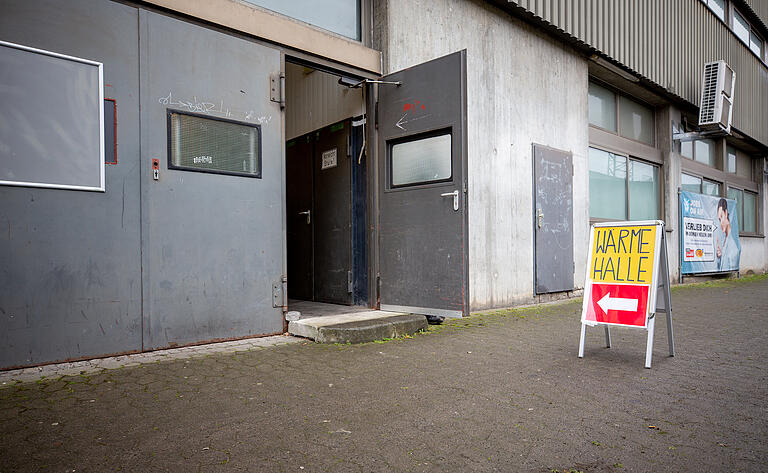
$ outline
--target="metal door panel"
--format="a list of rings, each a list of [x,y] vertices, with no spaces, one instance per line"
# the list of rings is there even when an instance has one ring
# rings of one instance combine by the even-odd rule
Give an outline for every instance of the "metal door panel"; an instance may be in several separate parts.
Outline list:
[[[534,194],[535,264],[535,288],[536,294],[557,292],[573,290],[574,278],[573,235],[573,170],[571,153],[534,144],[533,150],[534,162]]]
[[[286,149],[286,181],[287,185],[286,196],[287,245],[288,283],[288,298],[304,300],[313,300],[313,245],[312,224],[315,217],[313,206],[313,144],[309,135],[296,138],[288,143]]]
[[[142,184],[144,295],[144,331],[145,349],[208,340],[283,332],[282,308],[273,306],[272,284],[280,282],[283,272],[283,161],[282,114],[279,103],[270,101],[270,75],[280,74],[282,58],[277,50],[158,14],[142,10],[140,14],[141,82]],[[168,142],[166,114],[168,109],[176,109],[261,125],[261,178],[257,178],[167,169]],[[160,160],[160,180],[153,180],[150,164],[152,159]]]
[[[349,146],[350,121],[345,121],[322,129],[316,134],[314,171],[315,193],[315,213],[314,234],[315,238],[314,265],[314,295],[316,301],[351,305],[353,301],[351,289],[352,266],[351,261],[352,246],[351,235],[351,161]],[[323,170],[323,153],[328,153],[329,158]],[[330,157],[335,152],[336,165],[330,165]]]
[[[460,316],[467,313],[466,222],[466,51],[462,51],[385,76],[384,80],[401,82],[399,86],[379,85],[378,148],[379,197],[380,295],[381,308],[426,314]],[[451,134],[451,177],[447,181],[396,187],[391,186],[391,149],[393,144],[431,136],[446,132]],[[453,197],[442,195],[457,192],[458,210],[454,210]]]

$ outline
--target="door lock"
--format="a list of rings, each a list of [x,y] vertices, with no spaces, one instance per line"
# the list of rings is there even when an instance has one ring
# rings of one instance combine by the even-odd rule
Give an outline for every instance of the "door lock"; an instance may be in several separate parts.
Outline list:
[[[306,223],[309,224],[311,223],[311,211],[309,210],[305,210],[307,211],[299,212],[298,215],[306,215]]]
[[[542,226],[544,215],[541,209],[537,209],[538,213],[538,228],[542,228]]]
[[[441,197],[453,197],[453,207],[454,211],[458,211],[459,209],[459,192],[460,191],[456,190],[454,191],[449,193],[445,193],[441,194]]]

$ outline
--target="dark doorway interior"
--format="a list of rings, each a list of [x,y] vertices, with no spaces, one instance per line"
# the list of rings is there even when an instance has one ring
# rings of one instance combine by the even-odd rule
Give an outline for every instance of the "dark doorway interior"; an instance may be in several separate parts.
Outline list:
[[[350,305],[366,305],[368,301],[366,242],[366,187],[365,156],[361,153],[363,134],[362,120],[351,118],[287,141],[286,147],[288,296],[292,299]]]

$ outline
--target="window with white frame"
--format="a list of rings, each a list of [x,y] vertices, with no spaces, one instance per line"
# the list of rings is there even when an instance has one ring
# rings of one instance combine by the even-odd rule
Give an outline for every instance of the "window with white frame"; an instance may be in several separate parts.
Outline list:
[[[681,142],[681,155],[686,158],[705,164],[712,167],[717,167],[715,156],[715,142],[710,139],[701,139],[703,140],[687,141]]]
[[[703,3],[707,5],[710,9],[720,20],[725,21],[726,15],[726,4],[725,0],[702,0]]]
[[[753,52],[761,59],[764,60],[764,41],[761,36],[754,27],[752,27],[748,20],[737,10],[733,8],[732,30],[737,37]]]
[[[358,41],[362,39],[361,16],[361,0],[325,0],[321,2],[314,0],[245,0],[245,1],[324,29]]]

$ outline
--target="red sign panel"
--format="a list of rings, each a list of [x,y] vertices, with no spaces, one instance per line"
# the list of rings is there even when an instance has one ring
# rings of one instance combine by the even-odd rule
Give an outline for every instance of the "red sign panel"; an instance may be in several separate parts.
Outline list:
[[[641,327],[645,327],[649,293],[649,286],[645,285],[617,284],[606,284],[593,282],[586,306],[585,321]]]

